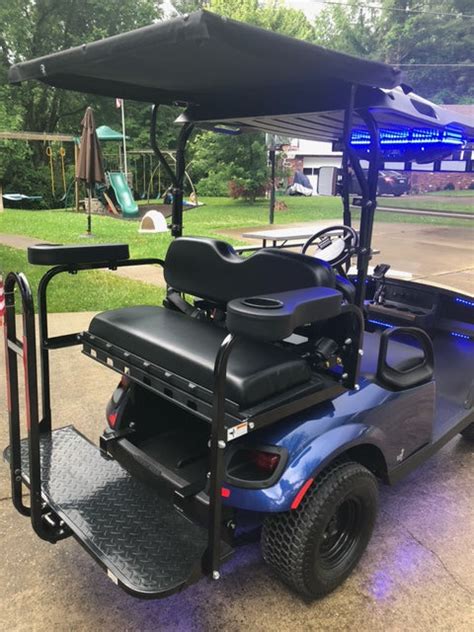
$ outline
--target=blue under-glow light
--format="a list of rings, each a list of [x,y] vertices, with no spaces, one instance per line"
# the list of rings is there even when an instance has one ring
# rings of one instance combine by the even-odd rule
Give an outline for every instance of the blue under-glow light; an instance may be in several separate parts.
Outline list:
[[[415,128],[413,129],[407,129],[393,130],[381,129],[379,132],[379,141],[381,146],[394,145],[420,145],[431,144],[454,145],[463,145],[465,140],[461,132],[451,129]],[[354,130],[351,135],[351,144],[355,146],[370,146],[371,140],[369,132],[365,130]]]
[[[393,324],[382,321],[371,319],[369,319],[368,322],[372,324],[374,324],[385,327],[393,327]]]
[[[467,340],[471,340],[471,338],[469,335],[463,334],[456,332],[451,332],[451,336],[458,338]]]
[[[458,297],[458,298],[455,299],[455,303],[456,302],[463,305],[471,307],[474,307],[474,301],[472,301]]]

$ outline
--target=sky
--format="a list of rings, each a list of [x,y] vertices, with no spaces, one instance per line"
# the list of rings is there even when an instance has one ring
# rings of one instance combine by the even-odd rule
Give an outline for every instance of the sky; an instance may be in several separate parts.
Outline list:
[[[307,18],[311,20],[324,8],[324,4],[313,0],[285,0],[285,4],[289,7],[302,10],[305,14]],[[343,4],[346,0],[336,0]]]
[[[289,7],[302,10],[308,18],[311,20],[324,8],[324,4],[315,0],[284,0],[285,4]],[[165,11],[165,15],[169,15],[173,13],[169,5],[172,4],[172,0],[164,0],[163,5]],[[342,4],[346,4],[346,0],[335,0]]]

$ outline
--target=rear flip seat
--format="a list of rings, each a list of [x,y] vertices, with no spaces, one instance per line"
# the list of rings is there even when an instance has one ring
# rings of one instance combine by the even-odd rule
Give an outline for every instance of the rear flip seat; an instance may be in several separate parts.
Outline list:
[[[89,333],[123,349],[209,390],[213,390],[214,382],[213,373],[215,360],[221,343],[227,334],[226,330],[208,322],[192,319],[181,313],[158,307],[140,306],[111,310],[97,315],[90,324]],[[240,340],[236,344],[230,356],[227,372],[226,398],[236,403],[242,410],[311,380],[311,370],[307,362],[294,353],[270,344]]]

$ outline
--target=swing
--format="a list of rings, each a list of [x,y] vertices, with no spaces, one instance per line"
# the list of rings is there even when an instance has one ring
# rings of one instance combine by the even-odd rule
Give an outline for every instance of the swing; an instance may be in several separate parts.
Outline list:
[[[48,158],[50,173],[51,187],[51,191],[53,199],[58,200],[62,202],[66,202],[68,191],[68,187],[66,181],[65,159],[66,151],[63,146],[60,147],[58,153],[60,161],[61,177],[63,192],[62,196],[59,198],[56,197],[56,178],[53,147],[51,143],[49,143],[46,149],[46,154]]]
[[[48,156],[49,162],[50,173],[51,185],[51,192],[54,199],[56,196],[55,178],[54,161],[52,148],[51,144],[49,144],[46,149],[46,155]]]

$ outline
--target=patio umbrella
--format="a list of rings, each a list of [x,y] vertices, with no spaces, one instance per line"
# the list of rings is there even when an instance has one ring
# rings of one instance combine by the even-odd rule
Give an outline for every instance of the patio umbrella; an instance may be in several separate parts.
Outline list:
[[[87,107],[84,117],[81,122],[82,128],[82,133],[80,142],[79,157],[77,164],[76,179],[84,182],[88,191],[88,208],[87,231],[87,236],[91,236],[91,219],[92,193],[95,183],[105,183],[105,176],[100,144],[97,137],[93,112],[91,107]]]

